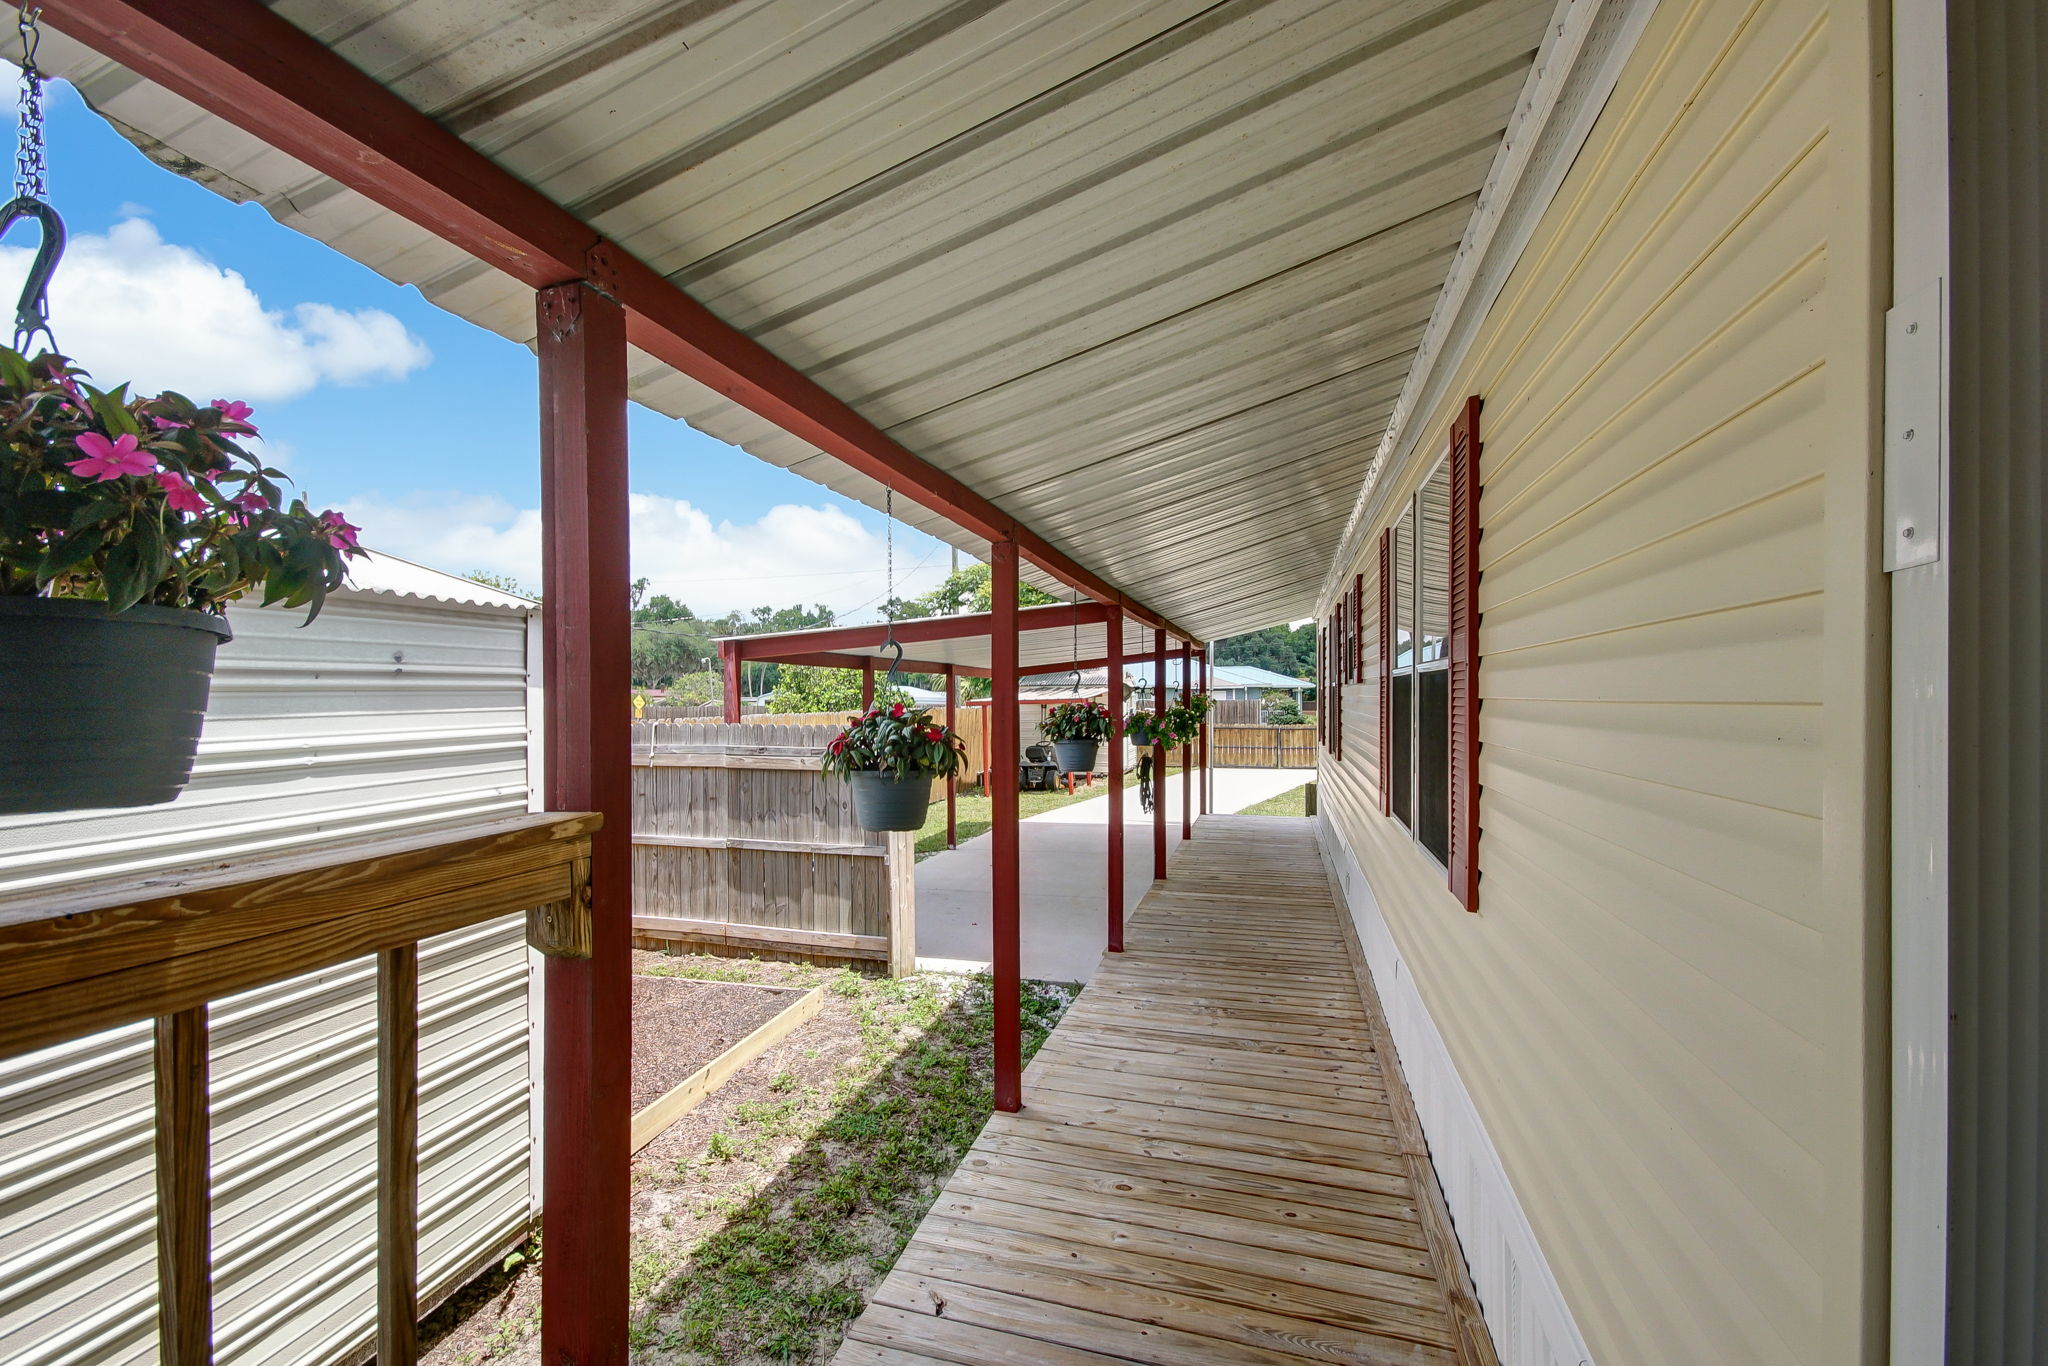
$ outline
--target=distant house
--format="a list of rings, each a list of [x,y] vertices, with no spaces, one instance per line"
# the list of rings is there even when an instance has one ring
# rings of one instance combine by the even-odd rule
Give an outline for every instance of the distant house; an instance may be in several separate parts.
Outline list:
[[[1217,699],[1259,701],[1270,691],[1288,692],[1299,706],[1304,700],[1306,692],[1314,687],[1312,681],[1295,678],[1256,666],[1240,665],[1217,665],[1207,690]],[[1126,671],[1130,685],[1149,694],[1152,684],[1151,665],[1137,665]],[[1179,660],[1168,659],[1165,672],[1169,696],[1177,696],[1181,687]]]

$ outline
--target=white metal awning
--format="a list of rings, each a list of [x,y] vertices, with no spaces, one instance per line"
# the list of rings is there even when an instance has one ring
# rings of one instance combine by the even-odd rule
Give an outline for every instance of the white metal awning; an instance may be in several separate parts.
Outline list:
[[[937,7],[886,0],[529,0],[514,6],[474,0],[282,0],[277,11],[670,278],[938,468],[955,475],[1102,577],[1208,639],[1309,615],[1523,89],[1555,0],[966,0]],[[477,324],[530,345],[535,327],[530,290],[218,118],[51,33],[44,62],[164,164],[274,215]],[[879,485],[637,351],[632,393],[642,403],[877,507]],[[910,521],[976,554],[984,544],[899,498]]]

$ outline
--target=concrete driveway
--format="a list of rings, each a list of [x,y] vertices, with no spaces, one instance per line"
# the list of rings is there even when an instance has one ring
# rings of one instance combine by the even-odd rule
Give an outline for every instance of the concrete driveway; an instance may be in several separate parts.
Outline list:
[[[1022,973],[1029,979],[1084,982],[1093,974],[1106,944],[1106,831],[1109,795],[1067,805],[1020,823]],[[991,952],[989,892],[990,839],[986,833],[916,865],[916,945],[920,968],[974,972],[986,968]],[[1313,769],[1218,769],[1213,771],[1217,812],[1236,812],[1313,779]],[[1124,899],[1126,910],[1135,906],[1152,882],[1151,817],[1141,810],[1136,788],[1124,790],[1126,847]],[[1169,776],[1165,796],[1168,819],[1169,864],[1180,841],[1182,788],[1177,776]]]

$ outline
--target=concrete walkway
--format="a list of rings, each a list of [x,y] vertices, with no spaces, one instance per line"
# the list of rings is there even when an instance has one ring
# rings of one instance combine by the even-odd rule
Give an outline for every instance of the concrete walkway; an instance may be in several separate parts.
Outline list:
[[[1106,939],[1106,829],[1109,797],[1105,794],[1027,819],[1020,824],[1022,974],[1027,978],[1081,982],[1091,978],[1100,961]],[[991,954],[988,835],[984,834],[916,865],[916,947],[921,968],[975,972],[986,967]],[[1216,812],[1233,813],[1313,779],[1312,769],[1217,769],[1213,771]],[[1152,820],[1140,807],[1136,788],[1125,789],[1125,906],[1128,914],[1152,886]],[[1180,840],[1182,784],[1170,774],[1165,795],[1168,819],[1169,867]]]

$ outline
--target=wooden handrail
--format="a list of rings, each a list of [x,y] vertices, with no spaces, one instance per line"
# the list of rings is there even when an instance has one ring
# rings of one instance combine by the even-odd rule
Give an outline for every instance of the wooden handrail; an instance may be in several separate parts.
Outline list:
[[[529,942],[545,953],[576,958],[590,955],[590,835],[603,821],[596,813],[540,813],[434,832],[341,842],[302,851],[0,896],[0,1059],[141,1019],[155,1019],[156,1145],[160,1351],[166,1366],[211,1366],[212,1350],[207,1002],[372,953],[379,961],[378,1359],[383,1366],[408,1366],[417,1358],[418,944],[422,938],[525,910]]]

